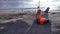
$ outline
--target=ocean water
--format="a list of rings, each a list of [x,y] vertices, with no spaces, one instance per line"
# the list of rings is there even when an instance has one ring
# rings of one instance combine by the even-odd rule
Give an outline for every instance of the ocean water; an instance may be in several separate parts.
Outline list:
[[[37,8],[5,8],[7,9],[2,8],[1,10],[0,8],[0,12],[21,12],[32,11],[37,11]],[[54,10],[49,10],[49,12],[60,12],[60,10],[56,9]],[[45,11],[45,8],[41,8],[42,11]]]

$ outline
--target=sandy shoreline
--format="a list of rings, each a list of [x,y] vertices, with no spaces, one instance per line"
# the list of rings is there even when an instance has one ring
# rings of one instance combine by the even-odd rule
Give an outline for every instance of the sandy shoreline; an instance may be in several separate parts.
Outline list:
[[[52,26],[52,30],[53,32],[60,31],[60,28],[56,28],[60,26],[60,12],[54,12],[54,13],[51,12],[51,13],[49,13],[49,19],[51,19],[52,20],[52,23],[51,23],[52,25],[51,26]],[[32,20],[35,19],[35,13],[30,13],[28,12],[28,14],[26,14],[21,17],[21,15],[19,15],[17,16],[15,15],[14,19],[10,20],[9,21],[15,21],[18,20],[19,18],[21,18],[29,24],[31,25],[34,20]],[[18,13],[5,13],[3,15],[5,15],[5,14],[18,14]],[[2,13],[0,13],[0,15],[2,15]],[[29,23],[30,21],[31,23]],[[32,18],[34,18],[32,19]],[[17,17],[17,18],[16,17]],[[6,21],[6,20],[5,20]],[[8,21],[8,20],[7,20]]]

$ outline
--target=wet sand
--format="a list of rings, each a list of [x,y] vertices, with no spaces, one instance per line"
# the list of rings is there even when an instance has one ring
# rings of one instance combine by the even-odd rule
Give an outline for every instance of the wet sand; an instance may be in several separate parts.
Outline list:
[[[33,14],[34,13],[29,13],[25,15],[24,14],[22,18],[24,19],[17,20],[17,21],[13,23],[14,22],[9,22],[4,24],[0,24],[0,26],[4,27],[5,29],[0,31],[1,34],[41,34],[39,33],[44,34],[60,34],[59,32],[60,31],[56,29],[59,29],[60,26],[58,25],[60,24],[59,21],[60,23],[59,18],[60,18],[59,13],[54,14],[50,13],[49,14],[49,19],[53,20],[52,21],[51,24],[39,25],[36,24],[35,17],[35,13]]]
[[[55,12],[57,13],[51,13],[49,14],[49,18],[52,20],[51,27],[52,34],[60,34],[60,12]]]

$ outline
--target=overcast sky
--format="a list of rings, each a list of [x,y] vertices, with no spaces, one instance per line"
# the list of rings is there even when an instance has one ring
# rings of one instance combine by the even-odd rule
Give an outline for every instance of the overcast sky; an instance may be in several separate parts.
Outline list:
[[[25,7],[37,7],[38,5],[39,0],[0,0],[0,8],[5,8],[18,7],[20,8]],[[60,0],[40,0],[40,6],[45,7],[55,7],[60,6]]]

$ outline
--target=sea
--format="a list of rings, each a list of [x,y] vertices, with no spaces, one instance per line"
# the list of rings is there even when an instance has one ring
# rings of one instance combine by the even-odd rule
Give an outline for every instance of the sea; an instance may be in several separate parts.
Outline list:
[[[0,12],[21,12],[32,11],[37,11],[37,8],[3,8],[1,9],[0,7]],[[49,12],[60,12],[60,9],[51,9],[53,10],[49,10]],[[45,11],[46,9],[45,8],[41,8],[41,11]]]

